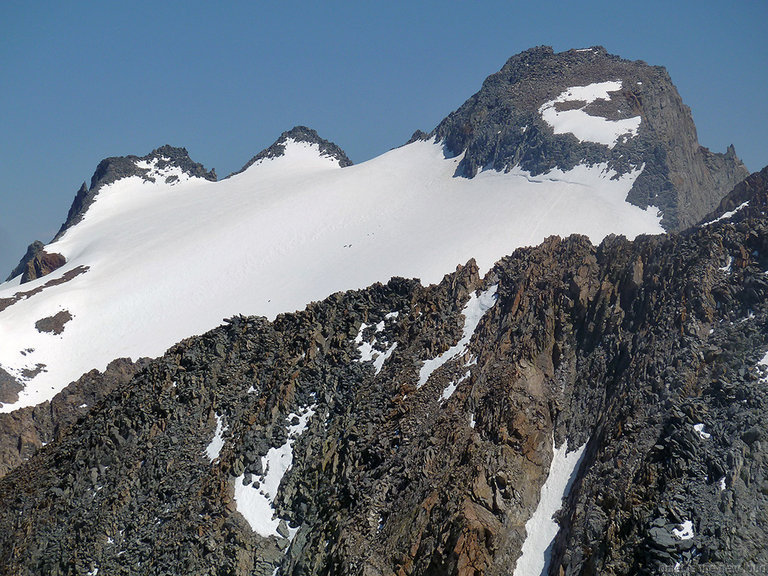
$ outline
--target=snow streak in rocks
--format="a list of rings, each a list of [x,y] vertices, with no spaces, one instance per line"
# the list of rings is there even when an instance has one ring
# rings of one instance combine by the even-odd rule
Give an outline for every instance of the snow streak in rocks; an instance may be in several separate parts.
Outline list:
[[[224,447],[223,432],[227,430],[227,427],[223,425],[223,418],[217,414],[215,416],[217,424],[214,436],[206,449],[206,453],[210,461],[212,462],[219,457],[221,450]]]
[[[522,548],[522,552],[517,561],[513,576],[537,576],[548,573],[551,556],[551,547],[560,528],[552,516],[561,508],[563,500],[569,493],[582,459],[586,443],[573,452],[568,453],[566,440],[560,448],[555,448],[553,439],[553,457],[547,479],[541,489],[540,501],[533,515],[525,524],[527,536]]]
[[[435,358],[424,361],[420,371],[417,389],[425,384],[433,372],[447,362],[466,352],[470,341],[482,317],[496,302],[497,298],[496,293],[498,286],[497,284],[482,292],[477,291],[470,296],[470,300],[464,307],[462,312],[465,318],[463,335],[459,342]]]
[[[262,457],[263,474],[254,478],[253,484],[244,485],[245,474],[238,476],[235,480],[234,495],[238,510],[248,522],[253,531],[264,537],[273,536],[278,536],[279,518],[275,518],[274,502],[281,482],[284,475],[291,467],[293,462],[293,445],[306,429],[309,421],[315,412],[316,405],[302,407],[298,414],[294,413],[289,414],[287,420],[288,440],[278,448],[270,448],[266,456]],[[289,528],[290,539],[299,528]],[[290,424],[294,418],[298,418],[298,423]],[[258,481],[258,488],[254,487]]]

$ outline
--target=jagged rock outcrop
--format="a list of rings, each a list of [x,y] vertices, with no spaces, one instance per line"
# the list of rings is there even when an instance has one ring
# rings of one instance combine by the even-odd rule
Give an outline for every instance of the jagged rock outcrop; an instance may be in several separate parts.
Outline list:
[[[663,224],[667,230],[680,230],[697,222],[717,205],[721,198],[749,174],[731,147],[722,155],[700,146],[689,108],[684,105],[666,70],[640,61],[628,61],[607,53],[602,47],[556,53],[549,47],[538,47],[511,57],[501,70],[486,79],[481,90],[439,124],[431,134],[444,144],[449,154],[465,154],[457,169],[458,174],[472,178],[480,168],[504,170],[517,166],[536,175],[556,168],[568,170],[581,163],[594,164],[605,163],[619,174],[643,168],[628,196],[628,201],[643,208],[653,204],[663,211]],[[557,133],[543,116],[545,112],[561,114],[570,110],[581,110],[586,116],[566,121],[570,126],[582,124],[588,116],[608,121],[598,131],[610,122],[638,119],[639,125],[634,135],[629,129],[610,146],[591,135],[575,136],[566,125],[567,132]],[[597,96],[591,103],[584,94],[565,95],[569,88],[614,81],[621,83],[607,92],[608,99]]]
[[[768,187],[768,165],[760,171],[752,174],[741,182],[728,194],[722,199],[717,209],[706,216],[702,219],[702,223],[710,222],[720,218],[727,213],[737,210],[746,202],[749,202],[752,197]]]
[[[283,132],[275,142],[252,158],[238,171],[233,173],[229,177],[242,173],[254,164],[261,160],[280,157],[284,155],[285,151],[285,143],[289,140],[317,145],[322,156],[335,159],[342,168],[353,164],[344,151],[336,144],[320,137],[318,133],[314,130],[305,126],[296,126],[290,130]]]
[[[677,569],[691,573],[749,573],[768,563],[767,484],[768,380],[761,362],[768,349],[768,189],[753,179],[748,203],[729,218],[675,235],[637,238],[610,237],[596,248],[585,237],[551,238],[539,247],[519,249],[481,278],[473,261],[432,287],[401,278],[365,290],[336,294],[299,312],[275,318],[235,317],[218,329],[180,343],[108,394],[68,431],[0,480],[0,572],[17,575],[45,573],[178,574],[299,574],[511,574],[557,446],[585,447],[578,474],[557,518],[561,528],[553,544],[549,574],[659,574]],[[269,475],[286,468],[277,454],[290,455],[290,465],[272,494]],[[261,492],[268,514],[255,526],[253,502]]]
[[[141,177],[147,181],[154,182],[161,174],[166,182],[171,183],[178,179],[178,175],[172,174],[166,176],[161,173],[173,167],[179,168],[183,173],[191,177],[201,178],[215,182],[217,178],[215,170],[206,171],[203,165],[193,161],[185,148],[181,148],[164,145],[141,157],[131,155],[120,157],[110,157],[101,161],[97,167],[91,179],[90,187],[86,186],[85,182],[81,185],[69,210],[66,220],[52,241],[61,237],[66,230],[81,220],[102,187],[124,178],[135,176]]]
[[[148,359],[142,359],[134,363],[127,359],[117,359],[109,364],[103,372],[93,370],[71,384],[54,397],[52,401],[6,413],[0,414],[0,477],[31,457],[43,446],[64,435],[68,429],[119,385],[127,383],[136,373],[148,363]],[[0,392],[2,392],[3,373],[0,369]],[[12,401],[16,398],[4,398],[0,394],[0,401]],[[15,385],[16,381],[8,376],[9,385]],[[20,391],[22,387],[17,385],[14,392]]]
[[[61,267],[67,262],[63,255],[56,253],[49,253],[43,250],[37,253],[33,259],[28,262],[21,278],[21,284],[25,283],[44,276]]]
[[[46,275],[64,265],[67,262],[63,255],[56,253],[49,253],[45,251],[43,243],[38,240],[28,246],[26,254],[22,258],[17,266],[6,279],[7,281],[21,275],[20,283],[22,284]]]
[[[8,281],[24,273],[27,268],[28,263],[34,259],[37,254],[44,250],[44,245],[40,240],[36,240],[29,245],[25,254],[20,260],[18,265],[13,269],[6,279]]]

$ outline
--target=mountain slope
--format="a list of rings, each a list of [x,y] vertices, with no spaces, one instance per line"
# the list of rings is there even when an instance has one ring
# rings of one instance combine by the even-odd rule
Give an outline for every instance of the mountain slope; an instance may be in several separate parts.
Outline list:
[[[157,356],[185,336],[203,332],[234,313],[274,315],[299,308],[338,290],[361,287],[399,275],[437,282],[444,272],[474,256],[485,271],[500,257],[520,245],[536,243],[549,234],[583,232],[598,241],[611,231],[630,235],[662,232],[655,209],[643,210],[624,202],[637,171],[618,178],[604,166],[578,166],[568,172],[553,171],[537,179],[520,170],[507,173],[483,172],[471,180],[453,177],[458,159],[445,159],[442,145],[418,141],[365,163],[341,169],[336,159],[322,155],[316,144],[288,140],[283,156],[262,159],[240,174],[216,183],[187,175],[184,182],[150,182],[138,176],[123,178],[103,187],[81,220],[47,249],[66,256],[67,264],[52,274],[20,286],[0,287],[0,301],[13,302],[0,312],[3,344],[0,348],[0,365],[26,385],[18,402],[3,405],[5,411],[44,401],[85,371],[102,368],[115,357]],[[58,335],[38,331],[36,322],[66,311],[71,317]],[[23,296],[74,270],[83,272],[69,281]]]
[[[274,574],[510,574],[529,541],[547,574],[658,574],[672,571],[750,573],[765,564],[768,464],[762,442],[768,431],[768,330],[768,205],[767,168],[736,191],[742,209],[713,215],[720,220],[680,234],[627,239],[611,236],[596,248],[586,237],[550,238],[539,247],[519,249],[481,277],[473,261],[431,287],[400,278],[359,291],[339,293],[300,312],[267,319],[237,316],[205,335],[181,342],[99,403],[67,433],[0,480],[0,565],[7,574],[67,573]],[[561,507],[554,532],[530,520],[538,508],[553,501]],[[551,497],[542,489],[554,475],[568,478]]]

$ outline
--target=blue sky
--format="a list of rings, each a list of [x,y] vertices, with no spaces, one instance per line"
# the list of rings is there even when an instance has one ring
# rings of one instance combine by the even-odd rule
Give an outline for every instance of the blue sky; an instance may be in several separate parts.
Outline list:
[[[0,10],[0,277],[4,278],[33,239],[49,241],[64,219],[79,184],[89,180],[99,160],[110,155],[144,154],[165,143],[187,147],[192,157],[223,176],[237,169],[285,130],[304,123],[341,146],[355,163],[363,161],[404,143],[417,128],[428,131],[478,89],[485,77],[499,69],[509,56],[535,45],[549,44],[558,51],[601,44],[620,56],[666,66],[681,95],[692,110],[702,144],[718,152],[731,143],[752,172],[768,164],[766,96],[768,92],[768,42],[763,27],[768,18],[768,2],[549,2],[496,1],[342,2],[222,2],[21,2],[5,0]]]

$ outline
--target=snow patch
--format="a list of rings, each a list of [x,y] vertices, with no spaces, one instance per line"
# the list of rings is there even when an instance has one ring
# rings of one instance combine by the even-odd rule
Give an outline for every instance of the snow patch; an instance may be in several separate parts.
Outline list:
[[[223,418],[218,414],[215,415],[216,421],[216,428],[214,436],[205,451],[210,461],[212,462],[218,458],[224,445],[223,434],[228,428],[223,425]]]
[[[719,270],[727,274],[730,274],[732,270],[733,257],[729,255],[725,266],[719,268]]]
[[[368,362],[373,361],[373,365],[375,370],[375,374],[378,375],[382,369],[385,362],[392,354],[397,346],[397,342],[393,343],[383,353],[374,347],[377,342],[376,336],[369,342],[363,341],[363,333],[370,325],[362,323],[357,335],[354,340],[360,354],[360,359],[355,361],[362,362]],[[385,326],[385,320],[383,320],[375,325],[375,331],[377,334],[383,331]],[[395,312],[386,314],[385,319],[392,319],[396,318],[398,313]],[[387,345],[386,340],[382,339],[382,344]]]
[[[462,337],[459,342],[435,358],[424,361],[420,371],[417,389],[425,384],[433,372],[447,362],[456,357],[465,353],[470,342],[471,338],[484,314],[496,303],[497,299],[496,293],[498,288],[497,284],[482,292],[478,290],[471,295],[469,300],[462,310],[465,319]]]
[[[694,429],[702,439],[709,439],[711,435],[708,433],[704,431],[704,424],[702,423],[698,423],[693,426]]]
[[[701,226],[707,226],[723,220],[729,219],[733,216],[738,212],[749,205],[749,201],[746,201],[740,205],[733,210],[732,211],[728,211],[724,213],[719,217],[711,221],[705,223]]]
[[[552,545],[560,527],[552,517],[561,507],[564,499],[568,495],[582,460],[586,444],[568,454],[566,440],[559,449],[555,448],[553,439],[553,457],[548,476],[541,490],[540,500],[535,512],[525,525],[527,536],[516,564],[513,576],[537,576],[548,573]]]
[[[282,479],[292,465],[293,451],[292,446],[306,429],[309,421],[316,411],[316,405],[302,407],[298,414],[294,413],[289,414],[287,418],[288,439],[283,445],[277,448],[270,448],[266,456],[262,457],[263,475],[254,478],[254,483],[250,485],[244,485],[244,473],[235,479],[235,498],[237,509],[248,522],[253,531],[264,537],[273,536],[279,536],[277,531],[281,520],[275,517],[274,502]],[[289,528],[289,538],[293,537],[299,528]],[[294,424],[290,423],[297,417],[299,421]],[[259,488],[254,488],[255,482],[259,482]]]
[[[692,521],[686,520],[682,523],[672,530],[672,534],[679,540],[688,540],[693,538],[694,534]]]
[[[451,381],[448,386],[444,389],[439,400],[441,403],[449,399],[455,391],[460,383],[466,380],[470,376],[471,372],[467,371],[463,376],[456,380]]]
[[[623,138],[631,138],[636,136],[641,122],[640,116],[619,120],[609,120],[605,118],[591,115],[584,111],[588,105],[596,100],[611,100],[609,93],[621,90],[622,86],[622,81],[609,81],[568,88],[556,98],[545,103],[539,108],[539,113],[546,122],[552,127],[555,134],[572,133],[577,139],[606,145],[611,149]],[[581,108],[558,111],[555,105],[566,102],[585,102]]]

